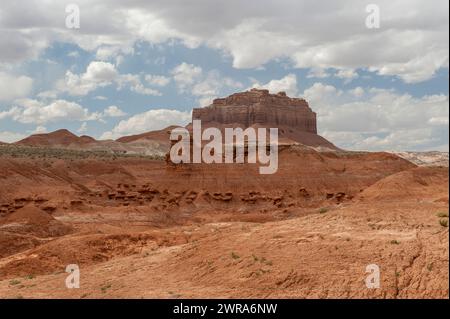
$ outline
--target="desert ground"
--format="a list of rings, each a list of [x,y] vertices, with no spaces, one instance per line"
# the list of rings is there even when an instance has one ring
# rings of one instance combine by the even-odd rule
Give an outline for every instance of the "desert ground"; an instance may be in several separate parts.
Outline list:
[[[448,169],[445,165],[419,165],[393,154],[338,151],[322,152],[298,144],[280,149],[278,173],[271,175],[259,175],[255,164],[189,164],[168,166],[163,157],[113,155],[101,152],[12,145],[0,145],[0,298],[449,298]],[[67,289],[65,267],[76,263],[80,268],[80,289]],[[366,288],[366,265],[377,264],[380,270],[380,288]]]

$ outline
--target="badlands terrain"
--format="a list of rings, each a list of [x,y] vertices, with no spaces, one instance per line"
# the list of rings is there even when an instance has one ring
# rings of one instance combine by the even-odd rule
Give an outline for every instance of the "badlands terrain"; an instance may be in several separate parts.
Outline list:
[[[295,131],[302,119],[294,123],[284,122],[279,114],[273,117],[285,130],[285,142],[279,151],[279,169],[274,175],[259,175],[257,164],[194,164],[168,165],[164,156],[169,145],[167,129],[124,138],[114,141],[97,141],[89,137],[78,137],[65,130],[32,136],[16,144],[0,144],[0,297],[5,298],[449,298],[448,183],[448,155],[398,154],[383,152],[351,152],[339,149],[315,133],[315,116],[305,108],[306,124],[302,130]],[[230,101],[218,100],[210,114],[194,114],[227,124],[220,105],[241,104],[241,99],[257,99],[262,106],[268,97],[272,103],[290,103],[283,94],[274,96],[255,91],[244,96],[233,97]],[[65,267],[76,263],[80,268],[80,289],[67,289]],[[380,270],[380,288],[366,288],[366,265],[377,264]],[[238,122],[246,116],[231,115],[234,126],[248,127],[265,123]],[[303,101],[293,101],[295,107]]]

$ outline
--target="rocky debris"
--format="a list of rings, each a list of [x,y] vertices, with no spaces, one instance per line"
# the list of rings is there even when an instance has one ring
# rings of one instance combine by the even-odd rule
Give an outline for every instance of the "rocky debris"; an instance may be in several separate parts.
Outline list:
[[[344,201],[351,200],[355,197],[352,195],[347,194],[344,192],[338,192],[336,193],[326,193],[326,199],[329,200],[335,200],[338,204]]]

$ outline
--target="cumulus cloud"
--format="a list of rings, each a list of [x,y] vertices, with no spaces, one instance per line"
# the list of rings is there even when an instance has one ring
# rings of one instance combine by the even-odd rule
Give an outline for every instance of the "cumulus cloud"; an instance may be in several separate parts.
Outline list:
[[[27,137],[25,134],[15,132],[7,131],[0,131],[0,142],[12,143],[18,141]]]
[[[145,76],[145,80],[149,85],[160,86],[158,87],[163,87],[169,84],[171,80],[170,78],[165,76],[159,75],[154,75],[148,74]]]
[[[329,74],[325,69],[321,68],[313,67],[315,68],[312,68],[308,71],[307,78],[326,78],[330,76],[330,72]]]
[[[265,84],[261,84],[257,82],[253,83],[253,88],[260,88],[267,89],[272,93],[277,93],[281,91],[285,91],[287,95],[292,96],[290,97],[296,96],[298,95],[297,78],[295,74],[289,74],[284,77],[280,79],[278,79],[272,80]]]
[[[315,83],[303,93],[313,110],[317,112],[319,133],[343,148],[355,150],[418,150],[441,149],[443,145],[448,145],[448,129],[449,99],[447,95],[425,95],[421,97],[415,97],[408,94],[402,94],[392,90],[377,89],[365,90],[359,87],[346,91],[339,90],[332,86],[319,83]]]
[[[34,134],[38,134],[45,133],[47,132],[47,128],[44,126],[40,125],[38,126],[30,133]]]
[[[176,84],[180,92],[184,92],[187,88],[194,84],[195,81],[201,76],[203,71],[201,67],[190,64],[183,62],[172,69],[171,73]]]
[[[84,96],[98,88],[108,86],[114,83],[116,84],[119,90],[127,87],[132,91],[144,95],[150,95],[159,96],[162,94],[157,90],[150,88],[144,86],[139,75],[135,74],[119,74],[119,73],[114,65],[108,62],[100,61],[92,61],[87,67],[86,72],[79,74],[73,74],[70,70],[66,72],[65,78],[58,81],[56,85],[57,89],[62,92],[66,92],[74,96]]]
[[[0,101],[7,101],[27,96],[31,91],[33,85],[33,81],[30,77],[24,76],[16,76],[5,73],[0,71]]]
[[[80,127],[77,131],[79,133],[86,133],[88,128],[87,127],[87,122],[83,122]]]
[[[340,69],[335,75],[337,78],[344,79],[346,84],[347,83],[348,83],[355,79],[359,77],[359,75],[355,70],[351,69]]]
[[[171,125],[176,125],[185,126],[191,119],[191,112],[184,112],[176,110],[164,109],[155,109],[139,114],[137,114],[125,120],[120,121],[111,131],[104,132],[99,139],[116,139],[122,136],[142,133],[148,131],[162,129]]]
[[[118,77],[118,73],[114,65],[110,63],[101,61],[93,61],[88,66],[85,73],[79,75],[75,74],[70,71],[66,72],[65,78],[57,82],[57,87],[60,91],[69,93],[70,95],[81,96],[85,95],[95,90],[99,87],[109,86]]]
[[[113,105],[108,107],[103,111],[104,116],[109,117],[122,117],[126,115],[127,114],[118,107]]]
[[[205,106],[211,104],[212,100],[218,97],[223,92],[229,89],[235,90],[243,88],[243,84],[228,77],[223,76],[216,70],[212,70],[207,73],[206,76],[193,86],[191,92],[193,95],[198,97],[198,103],[200,107]]]
[[[53,101],[49,103],[32,99],[20,99],[15,101],[13,106],[8,110],[0,112],[0,120],[8,118],[23,124],[37,124],[41,125],[47,123],[65,121],[97,121],[102,120],[107,117],[118,117],[126,115],[126,114],[116,106],[111,106],[107,108],[102,112],[91,112],[77,103],[61,99]]]
[[[431,78],[439,68],[448,68],[448,0],[443,0],[379,0],[381,29],[368,29],[365,24],[367,3],[356,0],[337,0],[325,5],[313,0],[260,0],[257,6],[252,2],[233,0],[220,3],[200,0],[192,1],[188,4],[183,0],[166,1],[160,0],[151,1],[135,0],[131,8],[121,0],[77,0],[82,14],[82,27],[75,33],[60,23],[65,3],[57,0],[46,1],[45,7],[39,0],[17,0],[13,3],[3,3],[0,12],[0,29],[2,33],[0,40],[0,63],[8,63],[37,57],[40,51],[56,41],[77,43],[83,49],[96,52],[98,59],[108,59],[131,51],[135,42],[144,41],[155,44],[176,40],[191,48],[203,45],[218,49],[232,58],[233,66],[237,68],[256,68],[274,59],[287,58],[298,68],[367,69],[380,74],[397,76],[410,83],[420,82]]]
[[[128,88],[133,92],[144,95],[160,96],[163,94],[162,93],[155,89],[147,87],[145,87],[141,81],[140,76],[141,75],[133,74],[123,74],[125,75],[120,75],[117,79],[118,89],[120,90],[126,87],[130,87]]]
[[[224,93],[229,89],[239,89],[244,87],[242,83],[231,78],[230,77],[222,76],[218,70],[211,70],[207,72],[204,72],[201,67],[183,62],[171,70],[171,73],[178,89],[179,93],[189,93],[198,98],[197,103],[200,107],[209,105],[213,99],[217,98],[220,94]]]

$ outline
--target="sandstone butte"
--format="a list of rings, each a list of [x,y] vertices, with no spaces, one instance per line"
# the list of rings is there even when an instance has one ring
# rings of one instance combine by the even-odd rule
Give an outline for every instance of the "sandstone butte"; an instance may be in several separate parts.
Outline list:
[[[194,108],[192,114],[192,120],[202,120],[202,127],[217,127],[223,129],[226,127],[239,127],[243,128],[254,127],[264,127],[268,128],[273,127],[279,128],[280,141],[288,142],[298,142],[307,146],[320,147],[324,147],[330,149],[337,149],[333,144],[317,134],[317,124],[316,113],[312,111],[307,101],[302,98],[292,98],[287,96],[285,92],[279,92],[276,94],[270,94],[268,90],[262,89],[252,89],[249,91],[236,93],[224,98],[215,99],[212,104],[203,108]]]

